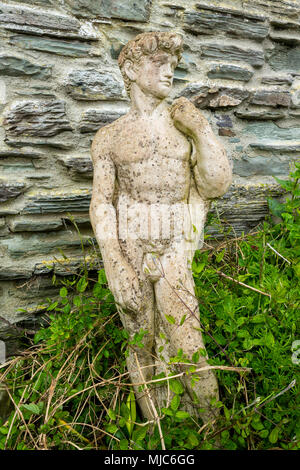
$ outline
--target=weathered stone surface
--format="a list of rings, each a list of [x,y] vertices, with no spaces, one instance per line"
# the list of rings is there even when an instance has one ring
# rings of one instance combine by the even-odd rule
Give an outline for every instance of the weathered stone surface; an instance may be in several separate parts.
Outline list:
[[[15,93],[19,96],[24,96],[32,98],[36,98],[37,97],[43,99],[55,99],[57,98],[55,92],[53,92],[52,88],[46,85],[40,86],[42,85],[36,85],[34,86],[27,87],[24,89],[20,89]]]
[[[26,187],[25,183],[21,182],[11,182],[3,180],[0,180],[0,202],[4,202],[10,199],[18,197],[21,194],[25,191]]]
[[[285,175],[289,173],[290,159],[278,157],[274,157],[258,156],[250,157],[246,155],[242,155],[242,158],[239,160],[234,160],[234,165],[233,169],[235,174],[244,177],[249,177],[257,175],[268,176],[266,175],[276,176],[281,175]]]
[[[92,161],[90,157],[90,156],[85,157],[79,156],[69,156],[65,157],[60,157],[59,160],[64,166],[70,170],[71,170],[71,174],[77,173],[81,175],[86,177],[91,178],[93,174],[93,168]]]
[[[25,135],[38,137],[42,136],[49,137],[54,136],[64,131],[72,130],[69,120],[67,118],[65,110],[65,102],[57,100],[55,101],[26,101],[15,104],[6,112],[4,124],[7,134],[14,136]]]
[[[300,127],[284,128],[280,128],[275,123],[267,122],[260,122],[258,123],[252,123],[248,124],[243,131],[243,134],[256,136],[255,137],[260,140],[264,140],[269,139],[267,140],[281,141],[279,140],[286,141],[291,140],[295,141],[300,140]]]
[[[108,18],[120,18],[120,19],[146,22],[149,18],[151,1],[147,0],[128,0],[125,2],[122,0],[103,0],[95,2],[95,0],[65,0],[70,7],[72,12],[73,13],[81,17],[95,18],[99,17]]]
[[[269,122],[262,122],[258,123],[251,123],[244,129],[243,133],[253,136],[253,140],[249,143],[250,147],[261,150],[273,152],[274,153],[299,152],[300,146],[300,127],[282,128],[278,127],[275,123]]]
[[[39,78],[43,79],[48,78],[51,74],[51,67],[47,66],[38,65],[28,60],[14,56],[8,55],[0,55],[0,75],[13,76],[30,76],[34,78]]]
[[[261,67],[264,63],[264,54],[262,50],[256,49],[251,49],[243,48],[239,46],[222,44],[210,44],[208,45],[203,45],[201,48],[203,57],[207,57],[222,60],[236,61],[241,62],[252,65],[255,67]]]
[[[235,111],[235,115],[239,118],[241,119],[254,120],[275,120],[284,118],[286,114],[285,110],[279,109],[280,110],[260,109],[262,108],[254,109],[243,109],[239,108],[239,109]]]
[[[47,234],[41,233],[42,234],[22,235],[15,235],[14,237],[0,240],[0,248],[6,249],[10,257],[16,259],[23,257],[29,257],[35,255],[47,255],[59,248],[63,250],[74,249],[81,249],[81,240],[77,233],[63,231],[65,232],[52,234],[52,233]],[[81,234],[82,241],[84,245],[88,245],[88,240],[92,237]]]
[[[272,17],[274,18],[270,18],[270,23],[273,27],[275,31],[283,31],[288,29],[292,29],[292,30],[296,29],[298,30],[300,25],[300,21],[297,21],[297,19],[282,19],[279,17]]]
[[[267,50],[266,55],[267,61],[273,70],[281,72],[281,71],[288,72],[286,71],[295,72],[299,71],[300,67],[300,47],[291,47],[279,45],[272,50]]]
[[[246,68],[235,65],[229,64],[212,64],[207,74],[209,78],[217,78],[230,79],[240,81],[249,81],[253,75],[253,71]]]
[[[221,86],[210,87],[206,85],[199,83],[192,83],[186,87],[181,91],[179,96],[184,96],[191,100],[197,107],[201,109],[208,108],[212,108],[233,107],[238,105],[248,98],[250,93],[246,90],[238,88],[221,87]]]
[[[243,5],[245,9],[256,10],[265,13],[269,15],[280,15],[281,18],[285,17],[289,18],[290,17],[294,18],[299,16],[300,10],[298,0],[243,0]]]
[[[241,99],[232,97],[225,94],[220,94],[222,95],[218,96],[214,99],[210,100],[209,106],[213,108],[223,107],[227,107],[238,106],[242,101]]]
[[[223,13],[223,14],[227,13],[234,16],[241,17],[247,19],[255,19],[260,21],[264,21],[267,17],[266,18],[265,12],[260,13],[254,12],[250,9],[244,9],[239,8],[240,4],[236,7],[234,3],[230,5],[229,3],[225,4],[221,1],[217,0],[217,2],[208,2],[211,4],[203,3],[198,3],[195,5],[197,9],[214,11]]]
[[[43,154],[33,151],[11,150],[9,149],[5,150],[0,149],[0,159],[5,158],[14,158],[37,159],[42,158]]]
[[[32,275],[32,270],[28,268],[19,266],[18,267],[14,264],[5,267],[1,266],[0,269],[0,279],[1,281],[5,281],[23,279],[29,279]]]
[[[275,85],[279,86],[284,85],[291,85],[293,81],[292,77],[290,75],[286,76],[277,76],[279,75],[276,76],[262,77],[261,82],[262,84]]]
[[[221,136],[230,137],[234,137],[236,134],[232,129],[223,127],[219,129],[218,134]]]
[[[217,125],[218,127],[231,128],[233,127],[233,124],[230,116],[228,115],[215,115],[215,116],[217,120]]]
[[[267,139],[264,141],[258,142],[254,142],[250,144],[251,147],[256,148],[260,150],[265,150],[275,152],[294,152],[299,153],[300,149],[300,141],[285,141],[287,142],[281,141],[267,141]]]
[[[272,31],[269,36],[272,41],[276,42],[280,42],[278,43],[290,45],[292,46],[300,44],[300,35],[296,32],[292,32]]]
[[[292,109],[289,111],[289,115],[296,118],[300,118],[300,109]]]
[[[1,161],[0,164],[0,172],[2,171],[6,173],[17,174],[15,175],[21,174],[25,176],[25,178],[28,174],[28,170],[35,172],[35,167],[33,163],[34,162],[28,162],[30,161],[19,163],[21,162],[13,161]]]
[[[65,56],[76,58],[79,57],[86,57],[91,51],[91,45],[77,41],[52,39],[50,38],[45,38],[37,36],[21,35],[22,34],[10,37],[10,42],[12,45],[21,47],[28,50],[34,50]]]
[[[290,90],[291,91],[292,103],[291,108],[292,108],[291,112],[294,109],[299,109],[300,107],[300,78],[299,78],[294,81],[292,86]]]
[[[5,219],[4,217],[0,217],[0,237],[5,236],[9,234],[8,225],[7,227]],[[1,294],[1,289],[0,291],[0,296]]]
[[[216,31],[224,32],[232,36],[239,36],[242,38],[247,38],[259,40],[263,40],[268,34],[268,25],[254,19],[245,19],[233,13],[226,13],[218,12],[213,8],[209,12],[203,9],[199,12],[195,11],[186,11],[184,14],[184,20],[183,29],[194,34],[215,34]]]
[[[52,0],[22,0],[22,3],[26,3],[31,5],[35,5],[48,6],[53,4]]]
[[[8,222],[9,229],[13,232],[43,232],[52,231],[63,227],[63,223],[62,220],[58,218],[54,219],[50,219],[46,217],[41,218],[17,217],[18,218],[9,219]]]
[[[10,146],[15,148],[30,147],[38,147],[47,148],[47,147],[56,149],[65,150],[71,150],[74,146],[74,138],[72,142],[65,139],[64,141],[52,140],[50,138],[46,140],[38,140],[31,138],[26,138],[26,136],[22,135],[22,140],[15,140],[7,138],[5,139],[5,143]]]
[[[98,39],[95,33],[91,34],[91,29],[88,34],[86,30],[81,27],[81,23],[75,18],[71,16],[63,15],[61,13],[57,12],[52,13],[48,11],[43,12],[43,11],[27,7],[14,5],[8,5],[1,2],[0,5],[0,27],[16,32],[29,33],[52,36],[58,36],[83,39]]]
[[[247,232],[258,225],[259,222],[263,220],[269,212],[267,198],[280,196],[283,191],[278,184],[268,184],[250,182],[243,184],[233,184],[228,192],[222,198],[215,202],[211,210],[214,215],[219,214],[222,220],[235,228],[231,236],[240,235]],[[218,238],[223,237],[218,232],[218,228],[211,227],[207,227],[207,232]]]
[[[74,99],[91,101],[98,100],[118,100],[126,99],[125,90],[123,85],[112,73],[98,71],[94,69],[89,69],[87,70],[73,70],[68,76],[66,80],[66,90]]]
[[[25,214],[44,213],[78,212],[88,212],[89,208],[91,195],[89,190],[73,190],[63,192],[32,192],[28,194],[28,200],[22,212]]]
[[[94,132],[96,131],[105,125],[110,123],[121,117],[121,116],[125,114],[125,111],[121,112],[122,111],[102,110],[93,109],[89,109],[84,112],[83,116],[79,124],[79,132],[84,133]]]
[[[250,99],[250,103],[258,105],[269,106],[275,107],[280,106],[288,107],[291,103],[291,95],[289,91],[271,90],[263,89],[261,90],[256,90]]]

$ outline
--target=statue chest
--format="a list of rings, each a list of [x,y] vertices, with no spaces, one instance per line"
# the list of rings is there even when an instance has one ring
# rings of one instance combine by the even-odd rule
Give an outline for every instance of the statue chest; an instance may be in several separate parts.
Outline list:
[[[189,160],[191,152],[191,145],[185,136],[180,133],[174,126],[160,126],[158,122],[156,126],[136,126],[136,128],[131,127],[120,134],[115,143],[114,161],[117,167],[130,165],[139,166],[145,170],[149,170],[163,166],[168,165],[168,160],[171,160],[174,165],[174,160],[185,162]]]

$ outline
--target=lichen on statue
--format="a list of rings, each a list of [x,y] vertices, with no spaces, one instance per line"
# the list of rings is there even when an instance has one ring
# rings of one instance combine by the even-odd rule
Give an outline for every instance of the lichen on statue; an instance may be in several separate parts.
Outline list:
[[[199,325],[199,307],[195,296],[191,265],[195,250],[201,246],[202,235],[209,201],[224,194],[231,183],[231,169],[224,148],[215,136],[207,120],[190,101],[182,97],[174,101],[170,108],[165,101],[172,88],[174,71],[181,57],[183,42],[178,34],[164,32],[142,33],[126,44],[119,56],[119,64],[131,102],[130,110],[126,115],[99,130],[94,138],[91,150],[94,168],[93,190],[90,211],[91,220],[100,249],[109,285],[114,297],[124,327],[132,338],[142,330],[147,332],[143,338],[144,347],[131,346],[128,353],[127,366],[133,385],[151,381],[152,377],[162,372],[168,375],[172,370],[169,361],[180,348],[187,359],[192,360],[194,353],[205,348]],[[218,383],[211,369],[198,373],[198,380],[192,385],[189,375],[182,376],[185,407],[197,416],[199,408],[206,410],[198,415],[206,422],[214,418],[215,411],[210,404],[213,398],[218,399]],[[163,407],[167,405],[168,388],[165,381],[162,386],[150,390],[150,396],[135,385],[136,397],[145,418],[154,419],[153,406]],[[207,356],[201,354],[196,368],[207,367]],[[181,371],[188,367],[181,365]]]

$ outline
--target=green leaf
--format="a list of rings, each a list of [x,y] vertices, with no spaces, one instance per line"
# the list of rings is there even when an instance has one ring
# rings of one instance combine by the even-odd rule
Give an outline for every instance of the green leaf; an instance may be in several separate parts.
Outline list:
[[[171,391],[177,395],[182,394],[184,393],[184,389],[183,385],[179,380],[173,379],[169,381]]]
[[[262,314],[258,314],[254,315],[251,319],[251,322],[254,323],[265,323],[266,320],[264,315]]]
[[[216,261],[217,263],[221,262],[225,254],[225,249],[224,249],[219,253],[218,253],[216,257]]]
[[[269,333],[267,333],[264,339],[265,341],[265,345],[271,348],[273,348],[274,344],[275,344],[275,340],[273,335],[270,331]]]
[[[180,410],[176,412],[175,417],[179,419],[186,419],[190,417],[190,414],[187,412]]]
[[[78,292],[82,293],[86,290],[88,283],[85,278],[86,277],[82,277],[78,282],[76,288]]]
[[[116,420],[116,414],[114,410],[110,409],[108,409],[108,414],[111,420]]]
[[[226,406],[224,404],[223,410],[224,408],[224,414],[227,421],[230,421],[231,417],[231,416],[230,412]]]
[[[107,426],[106,428],[107,432],[108,432],[112,434],[115,434],[118,430],[118,428],[116,424],[112,423],[108,425]]]
[[[128,450],[128,448],[129,444],[127,439],[121,439],[119,444],[120,446],[120,450]]]
[[[196,351],[192,356],[192,362],[194,363],[198,363],[200,354],[199,351]]]
[[[77,307],[80,307],[82,302],[81,299],[81,297],[79,296],[75,296],[73,300],[73,304]]]
[[[171,315],[165,315],[166,320],[171,324],[175,324],[175,318]]]
[[[180,326],[182,326],[186,318],[186,315],[183,315],[180,321]]]
[[[173,416],[173,412],[169,409],[167,408],[163,408],[161,409],[162,413],[163,413],[168,416]]]
[[[278,439],[278,435],[279,431],[277,427],[275,427],[271,432],[269,436],[269,439],[270,443],[274,444],[276,443]]]
[[[289,180],[283,180],[278,178],[274,176],[274,178],[281,186],[282,187],[287,191],[292,191],[294,185],[293,181]]]
[[[134,427],[134,423],[136,420],[136,405],[134,392],[131,390],[128,396],[127,400],[126,405],[129,410],[129,418],[127,422],[126,421],[126,426],[130,437],[132,434],[132,432]]]
[[[193,262],[192,265],[192,269],[194,273],[199,274],[201,273],[204,268],[206,263],[197,263]]]
[[[66,287],[62,287],[60,290],[60,297],[65,298],[68,294],[68,289],[67,291]]]
[[[106,275],[104,269],[103,269],[99,271],[98,276],[98,282],[100,285],[107,284],[107,280]]]
[[[267,203],[268,201],[269,208],[272,214],[278,217],[281,217],[281,215],[286,209],[285,210],[285,205],[280,203],[274,199],[272,198],[267,198]]]
[[[146,436],[148,427],[146,426],[138,426],[136,430],[133,433],[132,440],[135,442],[142,441],[145,437]]]
[[[26,410],[31,412],[33,414],[40,414],[41,411],[39,406],[33,403],[29,403],[31,404],[24,404],[23,403],[22,408],[26,409]]]
[[[189,444],[193,447],[196,447],[199,443],[199,441],[197,437],[193,432],[189,432],[188,436],[188,440]]]
[[[180,397],[179,395],[175,395],[172,400],[170,406],[173,411],[176,411],[177,410],[180,403]]]

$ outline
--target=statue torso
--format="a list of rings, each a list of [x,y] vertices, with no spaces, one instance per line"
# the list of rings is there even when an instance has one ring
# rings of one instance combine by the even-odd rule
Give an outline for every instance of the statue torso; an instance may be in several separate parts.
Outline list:
[[[190,184],[190,165],[191,145],[185,136],[176,129],[171,119],[168,115],[155,120],[144,118],[135,119],[128,114],[117,122],[114,131],[114,140],[111,154],[116,170],[116,176],[119,188],[119,194],[137,202],[152,204],[156,203],[171,204],[182,202],[187,202]]]

